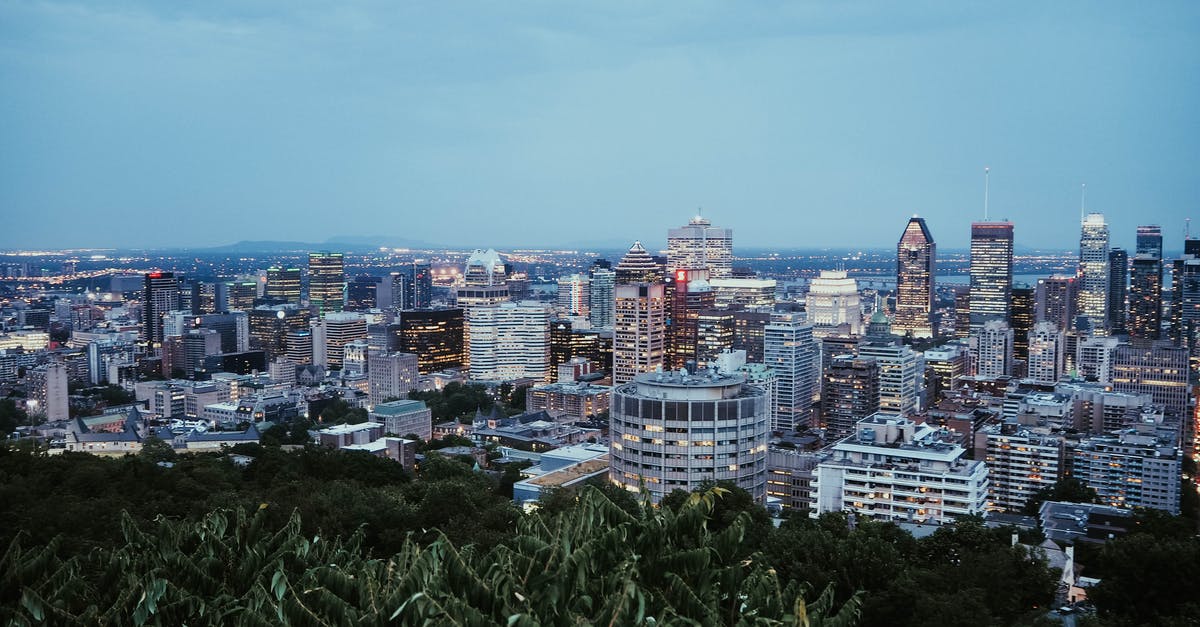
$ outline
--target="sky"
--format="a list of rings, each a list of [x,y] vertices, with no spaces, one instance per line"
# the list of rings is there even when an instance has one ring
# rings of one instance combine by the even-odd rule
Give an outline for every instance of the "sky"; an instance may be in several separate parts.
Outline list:
[[[1083,182],[1087,209],[1106,213],[1116,245],[1132,247],[1136,224],[1162,223],[1169,249],[1181,248],[1185,217],[1200,217],[1200,2],[625,2],[413,2],[0,0],[0,248],[213,246],[243,240],[323,241],[335,236],[376,236],[454,246],[622,246],[638,239],[662,248],[667,228],[685,223],[699,208],[716,225],[733,227],[736,247],[894,247],[910,214],[924,215],[940,247],[966,247],[970,221],[983,217],[984,167],[990,168],[989,214],[1014,221],[1017,248],[1076,248]]]

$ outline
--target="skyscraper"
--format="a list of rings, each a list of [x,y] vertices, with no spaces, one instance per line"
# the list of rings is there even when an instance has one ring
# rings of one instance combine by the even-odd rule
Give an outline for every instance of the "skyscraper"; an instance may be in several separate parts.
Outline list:
[[[732,274],[732,229],[711,226],[711,222],[697,214],[687,225],[669,230],[668,237],[668,269],[671,273],[678,269],[709,268],[711,278],[729,278]]]
[[[666,308],[665,287],[662,283],[639,283],[619,284],[614,287],[615,309],[613,347],[613,383],[617,385],[631,381],[637,373],[652,372],[666,364]]]
[[[1056,383],[1064,372],[1065,344],[1063,332],[1051,322],[1040,322],[1035,324],[1028,337],[1028,350],[1027,373],[1028,378],[1040,383]]]
[[[1008,323],[1013,332],[1013,359],[1024,363],[1028,356],[1028,335],[1034,324],[1035,295],[1034,289],[1025,284],[1015,284],[1012,291],[1012,303]],[[1022,373],[1013,371],[1018,375]]]
[[[412,265],[405,269],[409,275],[409,279],[405,287],[406,291],[406,307],[414,309],[428,309],[432,304],[432,267],[428,260],[413,260]]]
[[[550,307],[532,300],[475,306],[468,310],[470,374],[472,380],[504,381],[531,377],[548,383],[551,379],[550,358]]]
[[[589,317],[590,311],[590,295],[591,281],[589,277],[583,274],[576,273],[558,278],[557,283],[558,287],[557,302],[558,308],[564,311],[567,315],[574,316]]]
[[[827,432],[827,440],[834,440],[853,434],[856,423],[879,411],[879,367],[874,358],[844,355],[832,358],[830,367],[823,373],[822,398],[822,411]]]
[[[1173,261],[1170,338],[1190,351],[1194,350],[1197,337],[1197,331],[1200,327],[1200,239],[1187,239],[1184,243],[1184,256]]]
[[[180,300],[179,283],[173,272],[161,272],[157,271],[144,274],[143,307],[143,327],[142,332],[143,338],[152,344],[161,344],[164,338],[162,317],[165,313],[180,309]]]
[[[342,311],[344,307],[346,282],[345,278],[343,257],[342,253],[316,252],[309,254],[309,301],[312,306],[316,307],[319,314]]]
[[[674,271],[672,284],[669,289],[668,344],[668,362],[672,368],[683,368],[688,361],[697,360],[698,318],[702,311],[714,308],[715,296],[707,280],[708,269],[687,269],[679,268]]]
[[[648,252],[639,241],[635,241],[629,250],[616,266],[615,271],[617,284],[662,282],[663,277],[663,269]]]
[[[1068,275],[1054,275],[1049,277],[1038,280],[1035,295],[1035,322],[1049,322],[1055,324],[1060,331],[1066,331],[1073,326],[1076,314],[1077,294],[1077,277]]]
[[[447,309],[427,309],[407,310],[400,313],[398,346],[400,351],[417,354],[418,358],[418,369],[421,374],[427,374],[444,370],[461,368],[465,362],[464,313],[461,308]]]
[[[764,346],[764,364],[774,370],[776,377],[776,390],[772,415],[772,430],[782,432],[802,430],[812,425],[813,402],[819,381],[819,352],[812,334],[812,325],[802,321],[802,316],[794,314],[776,315],[765,327]]]
[[[1126,305],[1127,287],[1129,276],[1129,261],[1127,252],[1120,248],[1112,248],[1109,253],[1108,312],[1110,329],[1113,334],[1125,334],[1127,330],[1127,312]]]
[[[848,276],[845,270],[821,270],[818,277],[812,278],[805,298],[807,318],[815,327],[833,329],[846,324],[846,333],[853,335],[861,335],[863,331],[863,323],[861,309],[861,300],[856,280]]]
[[[897,245],[897,281],[896,314],[893,327],[898,334],[910,333],[915,337],[931,337],[935,334],[932,322],[936,252],[936,245],[923,218],[914,216],[909,221]]]
[[[589,319],[593,327],[600,328],[611,328],[613,324],[613,289],[616,282],[616,273],[609,268],[593,266],[591,270],[588,310]]]
[[[988,320],[980,329],[973,331],[971,339],[971,346],[978,376],[990,378],[1012,375],[1013,347],[1013,332],[1006,322],[999,320]]]
[[[1090,213],[1082,221],[1080,245],[1078,307],[1079,315],[1086,316],[1095,334],[1104,335],[1108,326],[1109,244],[1109,230],[1102,213]]]
[[[981,328],[986,321],[995,319],[1007,320],[1011,304],[1013,239],[1013,226],[1011,222],[977,222],[972,224],[972,232],[970,254],[970,327],[974,329]]]
[[[1163,266],[1161,229],[1156,224],[1137,227],[1137,242],[1136,253],[1132,262],[1130,281],[1128,330],[1131,337],[1151,340],[1160,338],[1162,322],[1162,282]]]
[[[302,270],[298,268],[287,268],[279,266],[272,266],[267,269],[267,276],[264,295],[268,298],[283,303],[301,304],[302,288]]]

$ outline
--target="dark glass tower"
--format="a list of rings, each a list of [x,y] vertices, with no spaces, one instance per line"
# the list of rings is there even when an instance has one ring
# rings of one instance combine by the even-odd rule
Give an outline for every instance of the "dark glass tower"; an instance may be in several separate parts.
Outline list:
[[[1014,230],[1012,222],[977,222],[972,224],[970,275],[970,329],[980,328],[989,320],[1008,320],[1011,303]]]
[[[896,315],[892,326],[897,334],[911,333],[915,337],[931,337],[935,334],[932,322],[936,252],[936,245],[923,218],[914,216],[909,221],[897,245],[897,284]]]
[[[1130,279],[1128,332],[1132,337],[1146,339],[1159,339],[1161,335],[1163,298],[1162,287],[1163,264],[1161,228],[1156,225],[1146,225],[1137,227],[1137,240],[1136,253],[1133,259]]]
[[[1126,302],[1129,273],[1129,263],[1128,254],[1123,248],[1112,248],[1109,253],[1108,317],[1111,334],[1127,334],[1127,311]]]
[[[172,272],[151,272],[144,275],[143,304],[143,337],[152,344],[161,344],[163,340],[163,314],[180,309],[180,293],[178,280]]]
[[[319,313],[336,312],[342,311],[344,307],[346,282],[345,277],[343,255],[339,253],[309,253],[309,303],[317,308]]]

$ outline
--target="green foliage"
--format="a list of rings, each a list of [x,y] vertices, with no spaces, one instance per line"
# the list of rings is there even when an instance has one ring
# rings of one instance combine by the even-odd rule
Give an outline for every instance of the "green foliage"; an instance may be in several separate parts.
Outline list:
[[[311,421],[299,419],[286,425],[274,424],[261,434],[261,443],[269,446],[292,445],[304,445],[312,442],[308,431],[314,427]]]
[[[511,541],[487,551],[458,545],[442,535],[426,546],[408,539],[388,559],[365,555],[361,533],[331,538],[305,535],[300,515],[293,514],[281,524],[272,524],[265,507],[248,516],[244,511],[217,510],[192,523],[162,518],[144,525],[127,516],[121,519],[122,543],[84,556],[61,558],[56,541],[40,547],[15,539],[0,560],[0,619],[19,625],[38,623],[168,625],[291,625],[358,624],[559,625],[805,625],[809,627],[843,627],[855,624],[859,609],[858,597],[837,605],[830,589],[806,601],[803,586],[783,583],[758,554],[748,553],[741,543],[744,522],[736,522],[720,533],[708,529],[709,501],[697,500],[676,512],[664,509],[633,517],[595,490],[585,490],[577,507],[554,518],[530,517],[522,519]]]
[[[1077,478],[1071,477],[1065,477],[1054,484],[1036,491],[1029,499],[1021,513],[1030,516],[1037,516],[1042,503],[1046,501],[1056,501],[1078,503],[1098,503],[1098,496],[1095,490],[1087,486]]]
[[[318,409],[316,418],[318,422],[326,424],[360,424],[367,421],[368,413],[364,408],[353,407],[340,397],[329,401]]]
[[[412,391],[409,395],[410,399],[424,401],[431,411],[433,420],[437,422],[457,419],[465,423],[469,422],[477,410],[485,413],[489,412],[495,403],[482,385],[474,384],[465,385],[457,382],[448,383],[441,391]]]
[[[29,424],[28,416],[25,411],[19,408],[14,399],[8,398],[4,398],[0,400],[0,435],[6,435],[15,431],[18,426]]]

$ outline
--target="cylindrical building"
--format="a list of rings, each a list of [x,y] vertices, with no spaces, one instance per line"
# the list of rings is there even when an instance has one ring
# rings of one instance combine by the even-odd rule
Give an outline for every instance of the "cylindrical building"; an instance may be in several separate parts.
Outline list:
[[[743,375],[701,370],[694,373],[682,371],[642,373],[629,382],[614,388],[611,401],[611,446],[610,479],[630,491],[647,490],[655,503],[676,489],[691,491],[707,480],[733,482],[750,493],[759,503],[765,499],[767,442],[771,414],[764,390],[747,384]]]

